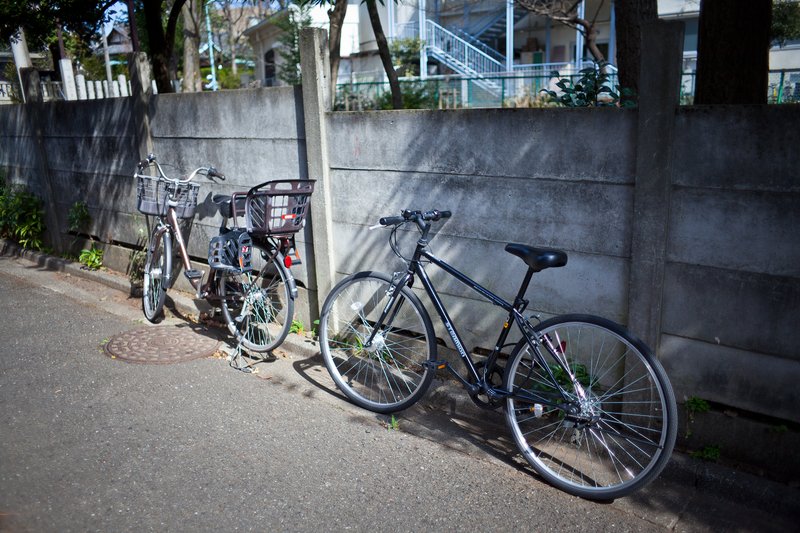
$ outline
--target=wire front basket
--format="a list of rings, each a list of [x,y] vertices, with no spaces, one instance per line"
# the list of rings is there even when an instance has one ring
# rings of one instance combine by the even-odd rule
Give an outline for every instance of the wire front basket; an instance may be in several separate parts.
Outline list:
[[[165,216],[169,207],[170,199],[172,200],[178,218],[193,218],[196,208],[199,185],[191,183],[179,184],[169,180],[153,176],[138,175],[137,188],[137,210],[146,215]]]
[[[245,201],[245,220],[247,231],[256,235],[287,235],[295,233],[303,227],[305,218],[310,208],[310,198],[314,188],[314,180],[278,180],[265,183],[247,193]]]

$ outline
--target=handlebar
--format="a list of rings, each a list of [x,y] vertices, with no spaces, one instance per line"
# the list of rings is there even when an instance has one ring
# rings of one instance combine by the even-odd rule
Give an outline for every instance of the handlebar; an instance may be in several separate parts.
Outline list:
[[[428,211],[410,210],[403,210],[400,216],[395,216],[383,217],[379,219],[380,225],[387,226],[391,226],[401,224],[407,222],[414,222],[421,226],[423,222],[432,221],[437,221],[441,219],[449,218],[452,214],[451,211],[446,211],[432,210]]]
[[[137,171],[133,177],[138,177],[143,170],[154,164],[156,167],[159,175],[158,177],[181,184],[186,184],[193,180],[196,175],[203,172],[209,179],[217,178],[221,180],[226,180],[225,175],[220,172],[213,166],[201,167],[194,170],[187,178],[183,179],[171,178],[167,176],[157,161],[156,155],[152,153],[149,153],[146,158],[139,161],[137,165]]]

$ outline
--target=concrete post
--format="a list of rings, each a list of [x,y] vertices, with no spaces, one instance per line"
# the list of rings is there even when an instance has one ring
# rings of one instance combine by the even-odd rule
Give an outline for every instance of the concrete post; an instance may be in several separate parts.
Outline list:
[[[92,99],[96,99],[95,91],[94,86],[95,88],[94,82],[91,80],[87,80],[86,84],[87,94],[87,99],[92,100]]]
[[[309,281],[312,286],[309,293],[310,312],[313,320],[318,317],[324,300],[334,283],[335,271],[333,249],[330,178],[328,157],[326,113],[330,110],[329,65],[327,34],[324,30],[316,28],[301,29],[300,42],[304,123],[309,178],[317,180],[311,204],[311,223],[314,255],[313,266],[309,265]]]
[[[106,97],[106,95],[104,91],[103,83],[99,80],[94,80],[94,84],[95,94],[97,99],[102,99]]]
[[[125,75],[121,74],[117,76],[117,82],[119,86],[120,94],[123,97],[127,97],[130,95],[128,89],[128,84]]]
[[[10,39],[12,51],[21,89],[21,94],[24,102],[26,102],[25,89],[24,90],[25,82],[23,78],[22,69],[31,68],[32,64],[29,51],[23,30],[20,27],[18,34]]]
[[[636,164],[629,295],[629,328],[657,352],[660,344],[665,262],[666,258],[671,190],[671,174],[675,115],[679,104],[679,93],[683,40],[683,23],[678,21],[657,21],[643,25],[642,31]]]
[[[85,75],[79,74],[75,76],[77,96],[79,100],[87,100],[87,93]]]
[[[41,79],[38,70],[32,67],[19,68],[19,72],[22,82],[22,92],[25,103],[38,103],[43,101],[44,99],[41,86]]]
[[[73,72],[72,63],[70,59],[62,59],[58,61],[61,75],[63,92],[66,100],[73,101],[78,99],[75,83],[74,73]]]

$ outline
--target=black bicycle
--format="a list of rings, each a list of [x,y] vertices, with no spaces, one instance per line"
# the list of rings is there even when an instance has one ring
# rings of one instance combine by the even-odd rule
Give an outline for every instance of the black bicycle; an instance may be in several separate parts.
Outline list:
[[[335,286],[324,303],[320,321],[320,346],[327,367],[337,386],[357,405],[376,412],[391,413],[408,408],[426,393],[437,369],[446,369],[460,381],[477,405],[491,410],[505,405],[507,423],[524,458],[545,480],[561,490],[589,499],[610,500],[630,494],[655,478],[668,463],[677,433],[677,415],[674,394],[663,368],[646,345],[621,326],[609,320],[591,315],[560,315],[534,324],[523,315],[528,305],[525,294],[534,273],[567,264],[567,255],[564,251],[509,243],[504,249],[524,261],[528,269],[512,304],[504,300],[432,254],[428,247],[431,222],[450,217],[450,211],[403,211],[401,215],[380,218],[380,225],[392,228],[389,240],[392,251],[406,263],[408,269],[391,275],[375,272],[360,272],[349,276]],[[482,362],[470,355],[426,271],[425,265],[432,263],[508,313],[492,352]],[[459,374],[449,362],[437,358],[437,343],[430,316],[411,287],[418,277],[466,368],[466,375]],[[403,257],[398,245],[397,230],[408,224],[416,225],[421,234],[411,257]],[[517,342],[507,342],[514,325],[522,336]]]

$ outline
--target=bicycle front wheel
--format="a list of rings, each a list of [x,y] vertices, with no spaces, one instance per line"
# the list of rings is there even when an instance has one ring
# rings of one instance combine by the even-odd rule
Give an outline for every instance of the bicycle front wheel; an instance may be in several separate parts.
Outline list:
[[[294,301],[290,293],[289,276],[283,264],[283,256],[279,253],[272,255],[258,245],[253,245],[253,259],[258,270],[245,273],[219,272],[217,280],[222,312],[229,330],[246,349],[259,353],[273,350],[284,341],[290,329],[294,308]]]
[[[171,277],[172,245],[169,231],[160,232],[158,226],[151,232],[143,273],[143,282],[142,305],[144,314],[148,321],[156,323],[163,317],[163,308],[167,289],[168,289]]]
[[[667,464],[675,442],[677,427],[677,414],[673,390],[662,367],[645,345],[620,326],[602,318],[583,315],[566,315],[546,321],[535,327],[535,349],[523,338],[512,353],[504,378],[505,388],[513,392],[506,404],[506,418],[516,443],[526,460],[546,481],[566,492],[589,499],[610,500],[630,494],[656,477]]]
[[[392,286],[392,279],[383,273],[361,272],[344,279],[331,292],[324,303],[320,320],[320,347],[327,367],[338,388],[355,404],[375,412],[390,413],[405,409],[420,399],[430,386],[435,370],[428,362],[436,359],[435,335],[430,319],[418,297],[406,286],[394,289],[395,301],[382,324],[376,329],[379,318],[389,302],[389,290]],[[370,337],[373,341],[367,346]]]

